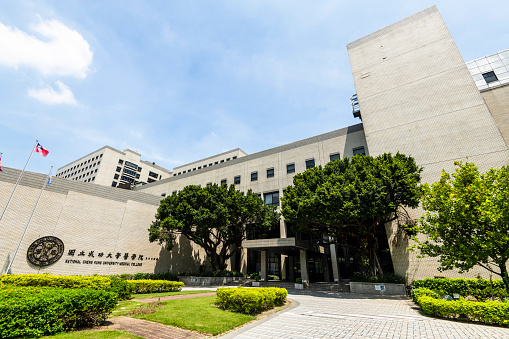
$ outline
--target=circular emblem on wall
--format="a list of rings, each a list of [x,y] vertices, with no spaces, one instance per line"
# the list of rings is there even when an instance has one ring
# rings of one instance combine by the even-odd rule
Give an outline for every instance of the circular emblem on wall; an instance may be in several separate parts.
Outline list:
[[[62,256],[64,251],[64,244],[59,238],[51,236],[47,236],[38,239],[33,242],[28,249],[27,254],[27,259],[33,264],[37,266],[47,266],[52,264],[59,260]]]

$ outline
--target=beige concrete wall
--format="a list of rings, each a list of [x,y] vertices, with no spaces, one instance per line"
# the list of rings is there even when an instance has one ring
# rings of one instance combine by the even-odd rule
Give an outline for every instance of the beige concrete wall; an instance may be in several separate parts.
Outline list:
[[[499,87],[488,89],[481,92],[481,94],[493,117],[506,143],[509,143],[509,85],[504,85]]]
[[[172,269],[183,271],[193,270],[204,261],[204,254],[185,241],[179,241],[179,246],[170,252],[166,251],[159,245],[148,241],[148,229],[154,218],[160,198],[142,193],[78,182],[53,177],[52,184],[44,190],[24,237],[11,269],[11,273],[47,273],[69,275],[113,274],[147,272],[166,272]],[[16,190],[0,223],[0,229],[3,235],[0,239],[0,268],[3,273],[11,259],[46,179],[46,175],[26,172]],[[27,249],[35,240],[45,236],[55,236],[64,242],[64,252],[62,258],[53,265],[42,267],[32,265],[27,259]],[[13,188],[20,171],[3,167],[4,172],[0,172],[0,205],[3,209]],[[118,259],[114,257],[117,253],[121,255]],[[106,258],[111,253],[113,258]],[[76,251],[71,255],[70,250]]]
[[[387,152],[400,152],[413,156],[418,164],[424,167],[423,182],[436,182],[443,168],[449,172],[454,170],[454,161],[468,158],[484,171],[492,167],[499,167],[507,164],[509,154],[507,146],[496,124],[474,82],[451,36],[436,7],[432,7],[349,44],[348,49],[369,151],[374,156]],[[416,258],[416,253],[409,253],[407,248],[410,244],[394,226],[387,228],[395,270],[399,274],[408,276],[410,280],[438,275],[443,276],[457,276],[456,272],[438,273],[436,259],[427,258],[421,259]],[[474,270],[463,276],[474,276],[478,271],[487,276],[486,271]],[[423,211],[417,210],[412,213],[412,217],[419,218]]]
[[[239,190],[246,191],[250,189],[261,194],[278,191],[282,197],[283,190],[293,182],[293,176],[297,173],[305,171],[306,160],[315,158],[315,166],[328,164],[330,155],[339,152],[341,157],[353,155],[353,149],[357,147],[365,147],[368,152],[362,125],[353,126],[265,151],[249,155],[198,171],[191,172],[137,188],[138,191],[160,196],[164,194],[168,195],[183,188],[188,185],[200,185],[204,186],[208,183],[220,184],[221,180],[226,179],[228,184],[234,183],[234,177],[240,176],[241,180],[237,186]],[[295,163],[295,174],[287,172],[287,164]],[[274,177],[267,178],[267,169],[274,168]],[[251,181],[251,172],[258,172],[258,181]]]

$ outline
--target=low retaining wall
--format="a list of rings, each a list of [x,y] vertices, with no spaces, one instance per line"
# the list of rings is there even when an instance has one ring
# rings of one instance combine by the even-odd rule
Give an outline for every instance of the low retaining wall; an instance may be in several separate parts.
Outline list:
[[[178,278],[180,282],[183,282],[187,286],[217,286],[226,285],[236,280],[244,280],[244,278],[236,277],[208,277],[186,276],[179,276]]]
[[[356,282],[350,282],[350,292],[355,293],[363,294],[386,295],[399,295],[406,296],[406,289],[404,284],[384,283],[378,283]]]

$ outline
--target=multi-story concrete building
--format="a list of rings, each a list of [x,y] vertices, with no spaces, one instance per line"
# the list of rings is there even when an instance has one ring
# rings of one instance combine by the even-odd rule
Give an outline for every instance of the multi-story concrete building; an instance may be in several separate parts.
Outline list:
[[[152,162],[141,160],[141,154],[128,149],[120,151],[108,146],[105,146],[97,150],[70,163],[58,169],[55,176],[76,181],[88,182],[108,186],[116,187],[120,184],[142,184],[154,182],[171,176],[171,171],[161,167]]]
[[[16,259],[13,266],[14,273],[49,270],[53,273],[66,274],[76,273],[76,267],[87,267],[82,273],[101,273],[151,271],[197,271],[205,261],[204,250],[182,237],[170,253],[148,242],[147,228],[153,220],[159,200],[189,185],[233,184],[241,191],[252,190],[260,194],[265,203],[279,206],[279,200],[295,174],[339,158],[362,154],[378,155],[386,152],[410,154],[423,167],[422,180],[429,183],[438,180],[443,169],[449,172],[454,171],[454,161],[468,160],[475,163],[482,171],[507,165],[509,158],[509,83],[507,79],[508,50],[490,56],[465,63],[436,7],[431,7],[347,45],[356,92],[352,99],[355,116],[362,119],[362,123],[253,154],[237,149],[177,167],[171,172],[142,161],[139,154],[128,150],[122,152],[106,147],[61,168],[50,188],[42,196],[43,208],[37,210],[34,216],[35,231],[29,233],[20,250],[25,251],[34,240],[45,235],[60,237],[73,248],[84,248],[81,252],[94,256],[94,249],[123,255],[144,253],[143,258],[162,258],[154,265],[135,266],[139,257],[126,257],[99,261],[87,260],[75,265],[71,253],[66,253],[64,262],[41,268],[26,262],[24,258]],[[243,250],[229,265],[244,272],[260,272],[264,277],[271,273],[290,280],[298,277],[311,281],[330,281],[350,276],[357,268],[355,254],[342,247],[328,243],[325,238],[314,239],[308,234],[294,233],[291,226],[281,219],[280,227],[263,239],[251,238],[243,242]],[[395,272],[411,280],[438,275],[453,277],[458,275],[456,271],[439,272],[436,258],[417,258],[418,253],[407,251],[412,241],[395,225],[386,225],[386,242]],[[35,199],[35,188],[44,182],[44,175],[30,174],[21,181],[22,189],[15,193],[12,205],[0,223],[0,229],[13,229],[12,236],[2,238],[0,260],[7,261],[15,247],[15,241],[25,225],[23,221]],[[0,177],[0,207],[6,202],[18,172],[8,169]],[[125,192],[108,187],[95,187],[87,182],[111,186],[122,179],[126,175],[124,182],[148,182],[133,192]],[[473,269],[464,277],[488,276],[484,269]],[[422,209],[412,211],[412,218],[421,217]],[[88,181],[84,184],[59,178]]]

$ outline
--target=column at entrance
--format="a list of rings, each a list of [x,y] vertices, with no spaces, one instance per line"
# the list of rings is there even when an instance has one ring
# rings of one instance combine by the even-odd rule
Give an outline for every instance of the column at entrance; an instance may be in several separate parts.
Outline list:
[[[332,244],[330,245],[330,249],[332,265],[333,276],[334,282],[338,282],[340,277],[339,276],[339,270],[337,257],[336,248],[336,244]]]
[[[267,281],[268,280],[267,265],[267,251],[261,251],[261,270],[260,274],[261,278],[263,281]]]
[[[309,283],[309,279],[307,263],[307,250],[305,250],[301,249],[300,251],[299,249],[300,256],[301,276],[302,282],[305,283],[303,282]]]

